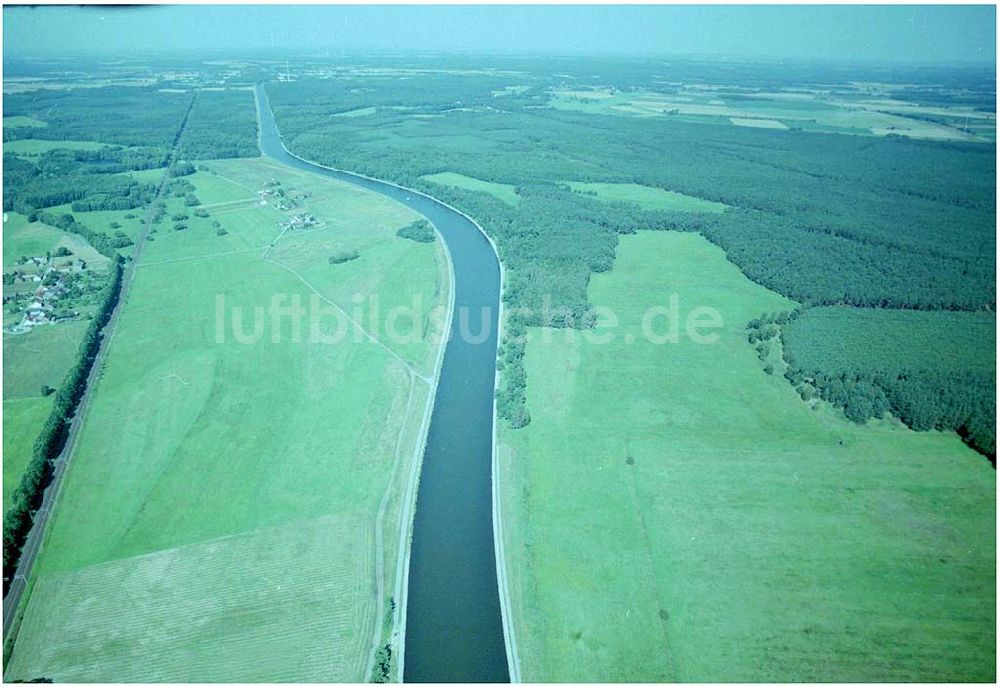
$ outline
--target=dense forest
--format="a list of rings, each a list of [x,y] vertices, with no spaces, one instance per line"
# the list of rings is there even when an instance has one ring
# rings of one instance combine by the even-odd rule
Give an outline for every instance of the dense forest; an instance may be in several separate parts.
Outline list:
[[[612,117],[544,109],[545,97],[538,88],[502,98],[492,96],[497,80],[453,77],[447,80],[416,79],[397,89],[395,79],[369,79],[348,89],[326,82],[277,83],[268,85],[278,122],[290,146],[304,157],[427,190],[431,188],[419,176],[447,171],[519,187],[574,181],[630,182],[671,190],[733,206],[733,212],[708,216],[661,212],[656,225],[701,232],[724,248],[732,261],[758,282],[805,303],[885,307],[977,310],[995,305],[993,221],[995,162],[992,150],[983,145],[931,143],[900,138],[880,138],[714,126],[661,119]],[[376,113],[361,117],[330,117],[366,104],[379,103]],[[517,222],[526,233],[545,218],[523,212]],[[605,241],[580,226],[577,241]],[[448,116],[416,118],[412,115],[443,112]]]
[[[163,167],[166,161],[166,150],[153,147],[119,148],[108,147],[95,151],[57,149],[51,150],[30,161],[10,154],[4,154],[4,211],[13,210],[32,217],[36,209],[71,203],[74,212],[133,209],[149,202],[155,194],[155,185],[147,183],[141,183],[123,172]]]
[[[809,309],[783,320],[766,315],[750,323],[750,340],[780,337],[787,366],[786,377],[806,396],[810,385],[820,397],[843,409],[848,418],[860,423],[889,411],[912,428],[956,431],[972,446],[995,461],[996,401],[996,319],[994,313],[904,311],[835,307]]]
[[[290,149],[308,159],[392,181],[430,193],[470,214],[495,238],[507,269],[506,302],[532,311],[509,324],[508,331],[534,325],[587,327],[589,275],[612,268],[618,234],[651,229],[698,231],[718,245],[748,277],[809,307],[836,305],[913,310],[991,312],[995,307],[995,156],[993,147],[975,144],[926,142],[897,136],[875,137],[709,125],[662,118],[617,117],[551,109],[544,78],[524,78],[525,88],[495,96],[512,79],[500,75],[460,76],[454,74],[399,78],[376,76],[337,82],[311,80],[267,85],[278,124]],[[732,209],[720,214],[644,210],[624,203],[610,204],[570,191],[568,181],[635,183],[724,203]],[[896,367],[896,382],[885,389],[894,411],[914,426],[947,426],[972,434],[968,420],[958,423],[939,408],[930,420],[910,408],[930,408],[931,403],[912,401],[931,387],[947,395],[969,381],[924,368],[904,374]],[[501,345],[502,387],[498,397],[500,413],[518,427],[531,421],[524,403],[523,346],[508,338]],[[442,171],[514,186],[521,201],[514,208],[486,194],[432,183],[421,178]],[[649,71],[621,65],[615,76],[624,87],[650,87]],[[993,387],[976,378],[977,398]],[[861,389],[868,376],[855,376],[848,386]],[[373,107],[362,116],[332,116]],[[554,306],[542,312],[543,296]],[[986,107],[986,91],[975,95]],[[972,442],[982,448],[993,439]]]
[[[99,88],[61,89],[43,89],[18,93],[5,93],[3,101],[4,116],[26,116],[40,121],[44,126],[3,127],[4,141],[35,138],[42,140],[82,140],[130,146],[149,146],[169,148],[177,131],[177,126],[187,110],[194,95],[190,92],[176,92],[147,87],[108,86]]]
[[[257,118],[252,90],[199,91],[188,121],[181,152],[182,159],[190,160],[253,157],[259,156]]]

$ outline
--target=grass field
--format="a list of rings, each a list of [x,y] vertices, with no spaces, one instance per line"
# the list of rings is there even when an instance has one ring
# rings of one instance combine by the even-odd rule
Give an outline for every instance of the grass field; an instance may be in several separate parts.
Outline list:
[[[3,400],[3,509],[5,513],[10,503],[10,498],[19,483],[22,473],[31,455],[34,443],[34,438],[38,436],[51,410],[52,397],[35,396],[7,399]]]
[[[67,371],[76,361],[80,342],[89,322],[83,319],[55,324],[39,326],[25,333],[3,335],[4,358],[3,363],[4,378],[3,383],[3,395],[5,399],[17,397],[38,396],[43,385],[58,389]]]
[[[443,172],[424,176],[421,178],[440,185],[456,187],[472,191],[487,193],[512,206],[518,206],[519,200],[513,185],[504,184],[486,181],[451,172]]]
[[[788,129],[786,125],[779,121],[771,119],[742,118],[730,117],[730,122],[737,126],[774,129]]]
[[[401,240],[395,231],[415,219],[414,213],[368,192],[256,159],[205,163],[218,175],[196,175],[197,196],[206,204],[249,195],[270,179],[313,193],[304,209],[322,220],[317,228],[280,235],[280,211],[255,204],[211,212],[229,231],[224,237],[194,221],[182,232],[160,225],[140,264],[36,568],[36,581],[6,677],[44,676],[68,681],[364,681],[373,642],[383,627],[376,595],[377,519],[384,498],[384,606],[393,590],[403,490],[430,387],[411,376],[410,366],[428,374],[437,337],[395,351],[354,335],[331,345],[296,341],[287,316],[253,345],[239,342],[231,326],[234,305],[243,308],[244,332],[251,333],[254,308],[267,307],[276,293],[308,305],[314,293],[349,310],[356,288],[392,304],[418,293],[428,306],[447,302],[449,280],[441,246]],[[327,263],[328,249],[357,246],[361,256],[353,273]],[[217,295],[226,297],[224,336],[217,338]],[[324,335],[337,328],[329,312],[319,322]],[[183,206],[183,198],[168,202],[168,215]]]
[[[47,122],[35,119],[31,117],[17,115],[19,116],[4,116],[2,126],[6,128],[27,127],[43,127],[48,126]]]
[[[32,139],[23,139],[12,141],[4,141],[3,146],[3,152],[20,156],[37,156],[54,149],[87,150],[99,150],[105,147],[119,147],[92,141],[76,141],[60,140],[56,141]]]
[[[54,250],[65,234],[60,230],[38,222],[29,223],[24,215],[13,212],[4,212],[3,217],[3,264],[4,268],[16,265],[18,259],[23,256],[44,256],[47,251]]]
[[[596,195],[598,199],[611,202],[624,202],[633,203],[645,209],[690,212],[699,212],[722,213],[728,208],[725,204],[706,200],[663,189],[628,183],[595,183],[569,182],[569,186],[575,191]]]
[[[501,431],[500,459],[505,538],[514,618],[524,681],[992,681],[995,673],[995,477],[990,465],[951,434],[913,432],[889,419],[856,426],[825,405],[811,411],[782,377],[765,375],[743,331],[749,319],[793,304],[748,280],[701,236],[691,234],[643,233],[621,238],[613,271],[591,278],[591,301],[613,308],[622,324],[611,343],[567,342],[558,329],[547,344],[534,328],[526,350],[528,428]],[[681,317],[698,305],[717,308],[725,323],[717,343],[702,346],[682,336],[679,343],[656,345],[641,337],[641,316],[648,306],[666,305],[670,294],[679,295]]]

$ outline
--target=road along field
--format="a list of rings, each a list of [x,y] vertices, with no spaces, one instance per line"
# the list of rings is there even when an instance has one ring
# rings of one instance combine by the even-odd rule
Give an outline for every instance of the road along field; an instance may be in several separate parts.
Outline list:
[[[500,431],[500,481],[509,584],[524,681],[992,681],[995,674],[995,477],[989,464],[952,434],[914,432],[889,419],[856,426],[826,405],[811,409],[779,374],[767,376],[746,337],[745,323],[763,312],[788,309],[793,303],[747,280],[716,247],[697,234],[641,233],[622,237],[613,271],[593,276],[588,294],[594,304],[613,308],[621,324],[610,343],[565,340],[565,330],[530,329],[526,352],[527,404],[533,420],[525,429]],[[724,323],[716,343],[698,344],[681,331],[678,343],[654,344],[642,335],[641,318],[649,306],[667,306],[676,293],[682,320],[697,306],[716,308]],[[653,330],[662,334],[667,324],[661,316]]]
[[[173,198],[145,249],[114,337],[34,572],[34,587],[7,670],[6,679],[50,678],[59,681],[365,681],[371,676],[372,657],[394,605],[387,597],[394,589],[402,497],[423,437],[424,410],[440,339],[431,308],[448,303],[450,279],[442,246],[400,239],[395,232],[418,216],[374,194],[259,159],[210,162],[189,180],[201,205],[185,206],[184,197]],[[376,304],[383,313],[397,304],[422,298],[421,341],[393,341],[369,327]],[[317,331],[332,338],[340,327],[348,334],[337,343],[310,343],[311,314],[300,321],[286,313],[272,320],[271,299],[278,294],[282,306],[322,307]],[[307,227],[283,228],[280,224],[305,213],[317,220]],[[329,256],[356,250],[357,259],[331,265]],[[260,196],[258,190],[281,187],[284,196]],[[296,206],[278,210],[282,198],[296,198]]]

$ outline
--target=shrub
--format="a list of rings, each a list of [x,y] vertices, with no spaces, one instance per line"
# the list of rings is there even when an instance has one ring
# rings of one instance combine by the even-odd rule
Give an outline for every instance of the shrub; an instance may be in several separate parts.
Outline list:
[[[435,241],[436,237],[435,231],[428,221],[422,219],[416,221],[397,231],[397,236],[422,243],[430,243]]]
[[[360,257],[358,251],[354,250],[350,251],[343,251],[335,254],[329,257],[329,264],[333,265],[340,264],[354,260]]]

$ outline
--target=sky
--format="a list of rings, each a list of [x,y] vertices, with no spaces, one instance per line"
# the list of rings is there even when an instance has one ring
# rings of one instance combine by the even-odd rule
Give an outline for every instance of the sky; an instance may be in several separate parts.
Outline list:
[[[337,53],[376,50],[449,52],[458,51],[567,54],[684,55],[834,60],[855,62],[996,63],[996,23],[994,6],[376,6],[189,6],[137,7],[3,7],[4,57],[73,53],[134,53],[218,50],[245,54],[255,49],[286,46]]]

